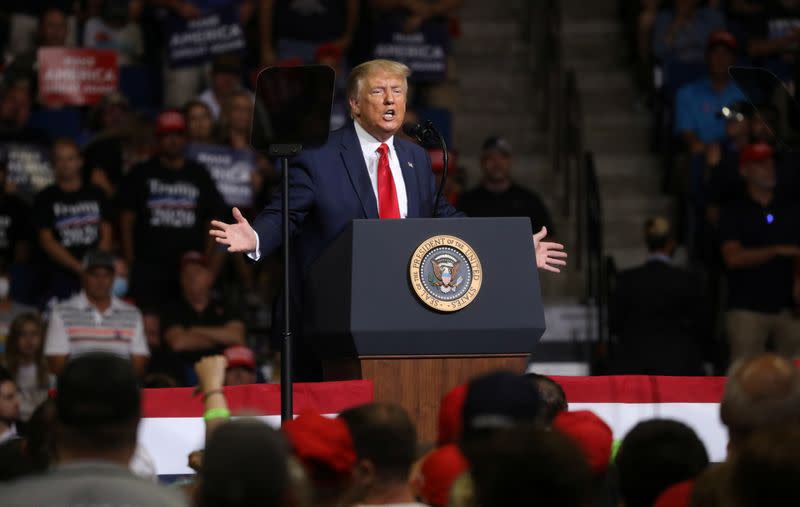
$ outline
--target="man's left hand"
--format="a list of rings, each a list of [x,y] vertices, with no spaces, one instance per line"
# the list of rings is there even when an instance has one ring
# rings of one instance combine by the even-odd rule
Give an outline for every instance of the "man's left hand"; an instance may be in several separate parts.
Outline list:
[[[566,259],[568,255],[564,250],[564,246],[561,243],[541,241],[546,237],[547,233],[546,227],[542,227],[540,231],[533,235],[537,267],[549,271],[556,273],[560,273],[560,267],[566,266]]]

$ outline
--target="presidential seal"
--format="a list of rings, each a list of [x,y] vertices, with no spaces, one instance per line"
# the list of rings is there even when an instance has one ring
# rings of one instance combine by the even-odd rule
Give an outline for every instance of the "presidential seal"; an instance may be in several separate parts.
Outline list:
[[[450,312],[460,310],[472,302],[480,290],[483,275],[480,261],[474,250],[465,241],[453,236],[442,235],[429,238],[422,242],[412,255],[409,270],[410,282],[413,290],[421,301],[427,306],[437,311]]]

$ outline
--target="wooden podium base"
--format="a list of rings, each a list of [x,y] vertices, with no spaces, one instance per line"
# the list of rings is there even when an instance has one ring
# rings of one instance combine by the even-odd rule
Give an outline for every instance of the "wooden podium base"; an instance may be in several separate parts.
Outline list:
[[[451,389],[468,381],[473,377],[490,371],[502,369],[523,373],[527,363],[527,354],[484,356],[410,356],[364,357],[354,360],[332,361],[324,362],[325,380],[372,380],[374,384],[374,396],[376,401],[385,401],[397,403],[405,408],[416,425],[420,442],[432,442],[436,440],[438,414],[441,398]]]

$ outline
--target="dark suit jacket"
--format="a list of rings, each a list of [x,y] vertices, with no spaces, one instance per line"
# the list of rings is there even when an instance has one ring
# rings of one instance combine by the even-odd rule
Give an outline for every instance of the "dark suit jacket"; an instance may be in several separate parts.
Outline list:
[[[641,266],[620,272],[610,311],[610,325],[618,340],[612,363],[616,373],[666,375],[702,375],[702,345],[706,338],[703,318],[705,300],[703,286],[699,279],[687,271],[658,260],[650,260]]]
[[[352,122],[331,133],[327,142],[321,147],[304,151],[290,162],[290,224],[292,237],[292,280],[292,330],[302,335],[302,281],[309,267],[354,219],[378,219],[378,207],[359,141]],[[402,171],[408,202],[407,218],[433,217],[436,182],[427,152],[416,144],[395,135],[394,145]],[[259,236],[261,256],[269,255],[282,244],[281,223],[282,192],[275,193],[269,203],[251,224]],[[283,304],[279,301],[273,314],[273,339],[279,337],[283,326]],[[441,197],[436,214],[439,217],[464,216]],[[302,342],[302,336],[297,348],[297,356],[311,354],[309,344]],[[317,375],[300,373],[298,378],[313,379]]]

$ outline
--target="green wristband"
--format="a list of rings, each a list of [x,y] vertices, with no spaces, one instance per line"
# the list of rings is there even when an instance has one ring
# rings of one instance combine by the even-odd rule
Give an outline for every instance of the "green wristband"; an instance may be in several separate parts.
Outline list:
[[[203,416],[205,421],[209,421],[214,419],[227,418],[231,417],[230,411],[226,408],[213,408],[206,411]]]

